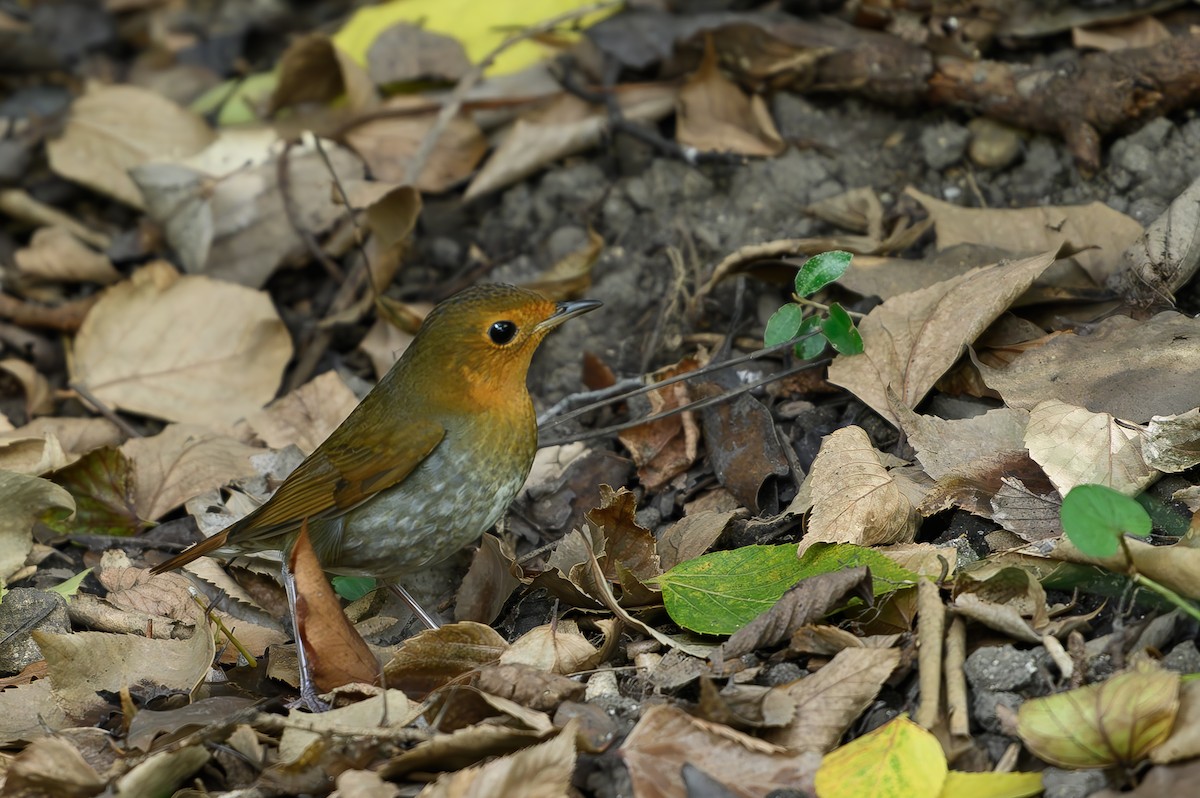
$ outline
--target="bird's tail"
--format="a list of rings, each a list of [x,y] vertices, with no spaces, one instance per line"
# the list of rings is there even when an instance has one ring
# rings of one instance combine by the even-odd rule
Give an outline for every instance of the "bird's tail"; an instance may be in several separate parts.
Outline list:
[[[226,545],[230,530],[226,529],[189,548],[172,558],[152,568],[150,573],[159,574],[173,570]]]

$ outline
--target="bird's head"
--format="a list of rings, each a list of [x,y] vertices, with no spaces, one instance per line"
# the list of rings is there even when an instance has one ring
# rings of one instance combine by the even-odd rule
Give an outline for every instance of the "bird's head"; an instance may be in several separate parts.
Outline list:
[[[412,358],[420,373],[433,374],[452,395],[440,397],[443,401],[469,401],[474,407],[484,407],[526,397],[525,381],[533,354],[548,333],[566,320],[599,307],[601,303],[594,300],[555,302],[534,291],[504,284],[485,284],[471,287],[448,298],[431,311],[405,355]]]

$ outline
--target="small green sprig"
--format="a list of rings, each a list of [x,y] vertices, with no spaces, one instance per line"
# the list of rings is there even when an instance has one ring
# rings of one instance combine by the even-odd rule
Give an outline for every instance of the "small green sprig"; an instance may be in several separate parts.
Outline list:
[[[766,347],[774,346],[798,338],[795,348],[796,357],[807,359],[816,357],[823,351],[827,341],[839,353],[847,355],[863,353],[863,341],[850,313],[836,302],[827,306],[808,299],[811,295],[842,277],[852,260],[852,254],[844,251],[830,251],[813,256],[802,265],[795,277],[793,302],[784,305],[771,316],[767,323],[764,335]],[[805,316],[807,309],[824,310],[825,316],[815,313]]]

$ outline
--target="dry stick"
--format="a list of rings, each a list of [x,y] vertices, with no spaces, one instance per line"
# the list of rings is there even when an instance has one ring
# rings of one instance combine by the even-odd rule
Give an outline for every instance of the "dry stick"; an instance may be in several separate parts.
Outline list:
[[[933,581],[922,578],[918,584],[918,662],[920,699],[912,720],[927,729],[932,728],[938,721],[940,705],[943,639],[945,628],[945,610],[938,587]]]
[[[303,223],[291,192],[290,169],[290,153],[297,141],[288,140],[276,164],[276,178],[286,218],[295,233],[300,237],[314,259],[318,261],[335,282],[342,283],[346,280],[346,276],[338,264],[323,251],[313,235]],[[336,182],[336,176],[330,164],[329,169]]]
[[[24,302],[4,293],[0,293],[0,318],[8,319],[23,327],[55,330],[62,332],[74,332],[78,330],[86,314],[99,299],[100,293],[53,307]]]
[[[966,739],[969,735],[969,708],[967,688],[964,669],[966,641],[966,633],[965,622],[961,616],[954,616],[946,636],[946,646],[944,660],[948,723],[950,735]]]
[[[776,373],[755,382],[744,385],[725,393],[645,417],[636,419],[599,429],[539,442],[539,447],[546,447],[578,441],[590,440],[606,436],[616,432],[664,419],[683,412],[698,410],[728,401],[736,397],[764,386],[770,383],[807,370],[829,364],[829,358],[807,363]]]
[[[609,1],[582,7],[543,21],[510,35],[462,77],[443,105],[434,124],[427,132],[415,154],[409,162],[402,182],[414,186],[442,135],[459,112],[468,94],[499,55],[518,42],[550,32],[565,23],[577,20],[599,11],[615,7],[621,3]]]
[[[130,438],[139,438],[143,436],[138,432],[104,403],[100,400],[83,384],[76,382],[72,382],[67,385],[100,414],[115,425]]]

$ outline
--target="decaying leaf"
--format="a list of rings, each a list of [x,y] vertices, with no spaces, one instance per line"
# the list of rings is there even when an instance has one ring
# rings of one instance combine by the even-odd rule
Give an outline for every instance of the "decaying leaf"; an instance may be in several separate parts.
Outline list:
[[[1040,464],[1060,494],[1065,496],[1073,486],[1084,484],[1102,484],[1128,495],[1135,495],[1157,477],[1157,472],[1144,462],[1137,431],[1128,429],[1107,413],[1096,413],[1056,400],[1046,400],[1030,409],[1025,441],[1031,457]]]
[[[63,227],[43,227],[35,231],[28,246],[14,253],[13,259],[18,269],[22,274],[41,280],[55,282],[88,282],[106,285],[117,281],[122,277],[108,257],[91,249]]]
[[[699,429],[693,412],[685,411],[673,416],[633,427],[618,433],[619,440],[630,452],[638,468],[639,482],[653,492],[692,465],[698,455]],[[647,393],[651,415],[687,405],[692,400],[685,380]],[[691,371],[704,365],[700,357],[687,357],[675,365],[655,372],[650,378],[657,381]]]
[[[1141,437],[1141,451],[1147,465],[1157,470],[1172,473],[1180,472],[1200,463],[1200,407],[1172,416],[1153,416]]]
[[[466,768],[440,778],[420,792],[421,798],[485,798],[489,796],[518,794],[532,798],[557,798],[567,793],[575,765],[575,751],[576,724],[571,722],[550,740],[476,767]]]
[[[427,694],[456,678],[480,666],[496,663],[508,646],[504,638],[488,626],[471,622],[459,622],[423,632],[405,641],[384,668],[386,683],[403,689],[406,693]]]
[[[758,94],[747,96],[738,85],[723,75],[718,67],[716,52],[710,39],[699,67],[680,90],[678,101],[676,137],[682,145],[701,151],[729,152],[752,156],[775,156],[787,148],[771,118],[764,99]]]
[[[32,528],[37,521],[62,518],[74,513],[76,503],[69,493],[54,483],[38,477],[0,471],[0,494],[5,497],[3,507],[0,511],[0,579],[8,579],[25,565],[25,560],[32,548]]]
[[[1018,713],[1018,732],[1023,742],[1035,755],[1057,766],[1067,768],[1100,768],[1115,765],[1131,767],[1143,760],[1151,750],[1169,737],[1180,706],[1180,675],[1142,660],[1132,669],[1116,675],[1103,682],[1024,702]]]

